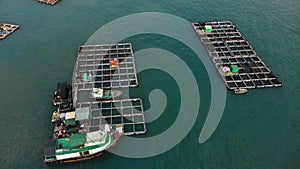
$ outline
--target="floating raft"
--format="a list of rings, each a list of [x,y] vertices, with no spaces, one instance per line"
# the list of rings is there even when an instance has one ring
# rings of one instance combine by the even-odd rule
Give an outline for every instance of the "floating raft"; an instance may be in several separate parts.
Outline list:
[[[60,1],[61,0],[36,0],[39,2],[48,4],[53,5]]]
[[[138,98],[132,99],[126,99],[102,101],[97,101],[88,97],[94,88],[101,88],[107,90],[119,88],[134,87],[138,86],[137,76],[135,63],[133,55],[132,44],[130,43],[122,43],[120,44],[111,44],[89,45],[80,46],[78,49],[78,54],[76,63],[74,68],[72,84],[73,96],[73,105],[76,110],[80,108],[88,108],[91,116],[87,132],[97,131],[104,124],[112,125],[119,124],[123,126],[124,133],[125,135],[140,134],[144,134],[146,130],[145,120],[142,99]]]
[[[135,99],[112,100],[97,102],[86,102],[78,103],[77,108],[88,107],[90,112],[91,112],[89,121],[89,125],[86,130],[87,133],[100,130],[100,128],[106,124],[109,124],[110,126],[117,125],[123,125],[123,131],[125,135],[144,134],[146,133],[146,127],[142,99],[138,98],[134,98]]]
[[[223,21],[219,22],[198,22],[192,23],[193,28],[206,48],[214,64],[225,83],[228,89],[232,90],[240,88],[246,88],[250,89],[255,88],[278,87],[282,87],[282,84],[257,54],[252,47],[233,24],[229,21]]]
[[[9,35],[15,31],[19,28],[19,25],[16,25],[4,23],[0,23],[0,40],[4,39],[5,37]]]
[[[112,44],[90,45],[80,46],[78,51],[78,55],[77,62],[75,66],[76,71],[74,71],[75,75],[74,82],[79,91],[89,89],[93,87],[98,88],[106,89],[128,87],[134,87],[138,86],[138,82],[137,78],[135,62],[134,60],[132,47],[131,43],[124,43],[120,44]],[[112,61],[117,63],[117,65],[111,65]]]

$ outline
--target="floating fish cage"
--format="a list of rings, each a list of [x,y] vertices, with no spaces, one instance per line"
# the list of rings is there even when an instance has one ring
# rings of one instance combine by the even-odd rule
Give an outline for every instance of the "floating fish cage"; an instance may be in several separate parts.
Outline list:
[[[78,90],[85,90],[85,88],[89,88],[94,87],[105,89],[117,88],[128,87],[134,87],[138,86],[138,82],[136,72],[135,62],[134,60],[132,47],[131,43],[123,43],[121,44],[110,44],[94,45],[90,45],[80,46],[78,51],[78,55],[77,62],[75,66],[75,76],[74,80],[77,87],[78,85]]]
[[[6,37],[11,34],[18,29],[19,29],[20,26],[18,25],[4,23],[0,23],[0,40],[4,39]]]
[[[104,101],[98,102],[92,102],[78,103],[77,108],[88,107],[90,112],[89,122],[89,126],[87,128],[87,132],[91,132],[100,130],[105,124],[109,124],[110,126],[117,125],[122,125],[124,134],[126,135],[141,134],[145,134],[146,132],[145,118],[144,113],[142,99],[138,98],[132,98],[134,99],[111,100]]]
[[[229,21],[222,21],[220,22],[198,22],[192,23],[193,28],[207,50],[214,64],[226,85],[228,89],[232,90],[240,88],[249,88],[247,89],[255,88],[278,87],[282,87],[282,84],[257,54],[249,43],[242,35],[234,25]]]
[[[104,90],[121,89],[138,86],[137,72],[133,55],[132,44],[130,43],[122,43],[120,44],[111,44],[89,45],[80,46],[78,49],[78,54],[76,63],[74,68],[72,84],[73,96],[73,105],[75,109],[82,108],[89,108],[90,116],[90,123],[87,130],[90,132],[97,131],[104,124],[114,125],[119,124],[123,126],[124,133],[125,135],[140,134],[144,134],[146,130],[145,120],[142,101],[140,98],[132,99],[128,98],[124,99],[116,99],[103,101],[98,101],[94,98],[91,98],[92,91],[96,88],[100,88]]]
[[[56,3],[60,1],[61,0],[36,0],[39,2],[51,5],[55,5]]]

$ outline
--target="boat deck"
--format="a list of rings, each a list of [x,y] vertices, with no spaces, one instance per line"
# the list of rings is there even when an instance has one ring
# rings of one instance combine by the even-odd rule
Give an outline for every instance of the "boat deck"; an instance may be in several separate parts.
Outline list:
[[[51,5],[55,5],[56,3],[60,1],[61,0],[36,0],[39,2]]]
[[[4,23],[0,23],[0,40],[4,39],[6,37],[11,34],[18,29],[19,29],[20,26],[19,25]]]
[[[220,22],[196,22],[192,23],[193,28],[206,48],[214,64],[226,85],[228,89],[233,90],[239,88],[246,88],[250,89],[255,88],[280,87],[283,85],[257,54],[249,43],[242,35],[234,25],[229,21],[222,21]],[[227,69],[234,65],[237,66],[238,72],[228,72],[224,71],[226,67]],[[205,31],[205,26],[208,25],[212,27],[212,32]]]

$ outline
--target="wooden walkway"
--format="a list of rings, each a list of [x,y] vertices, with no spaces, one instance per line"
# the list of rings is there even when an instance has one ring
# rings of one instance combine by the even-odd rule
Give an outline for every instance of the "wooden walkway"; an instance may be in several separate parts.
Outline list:
[[[10,24],[6,23],[0,23],[0,40],[4,39],[6,37],[11,34],[19,28],[19,25]]]
[[[278,87],[282,87],[282,84],[257,54],[252,47],[248,42],[237,29],[230,21],[223,21],[221,22],[198,22],[192,23],[192,26],[206,48],[214,64],[225,83],[228,89],[233,90],[239,88],[249,88],[247,89],[255,88]],[[210,33],[208,28],[212,28]]]

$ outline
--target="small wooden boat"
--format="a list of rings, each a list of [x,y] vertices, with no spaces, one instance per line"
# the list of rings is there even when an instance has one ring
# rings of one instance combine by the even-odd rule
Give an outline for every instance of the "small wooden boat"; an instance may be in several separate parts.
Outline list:
[[[57,89],[54,93],[53,100],[53,105],[55,105],[58,109],[59,107],[60,112],[64,112],[71,111],[73,108],[72,90],[72,85],[66,82],[62,82],[57,84]]]
[[[93,88],[92,92],[90,93],[90,97],[93,98],[97,99],[98,100],[107,100],[114,99],[121,96],[122,94],[123,96],[123,92],[122,91],[112,90],[104,90],[100,88]]]
[[[245,94],[249,91],[247,89],[243,88],[236,88],[238,89],[234,89],[234,94]]]
[[[53,105],[57,105],[71,103],[72,101],[72,88],[71,84],[70,84],[66,82],[61,82],[63,83],[58,83],[57,86],[57,90],[54,92]]]

